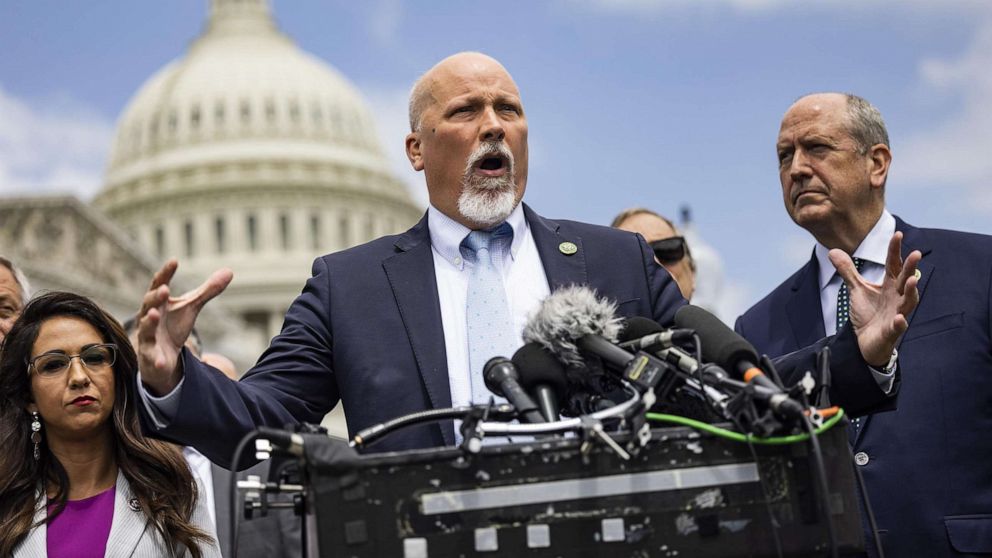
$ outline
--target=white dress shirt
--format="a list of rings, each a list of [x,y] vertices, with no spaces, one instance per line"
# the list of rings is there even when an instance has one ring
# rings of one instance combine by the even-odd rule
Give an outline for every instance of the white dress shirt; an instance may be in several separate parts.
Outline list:
[[[896,225],[895,219],[887,210],[883,210],[882,215],[852,255],[864,261],[860,274],[865,280],[879,285],[884,277],[889,242],[894,234]],[[828,257],[829,249],[817,241],[814,252],[819,264],[819,276],[820,298],[824,329],[827,336],[836,335],[837,303],[838,293],[843,281]],[[872,367],[872,371],[883,390],[887,393],[891,390],[894,374],[887,374]]]
[[[183,455],[187,462],[194,477],[200,481],[200,489],[199,493],[206,505],[207,511],[214,526],[217,526],[213,481],[211,463],[207,458],[194,448],[190,446],[183,446],[182,451]]]
[[[471,383],[466,315],[467,294],[470,272],[462,258],[459,246],[471,230],[448,217],[431,205],[428,210],[428,227],[430,235],[446,351],[450,392],[453,406],[471,405]],[[520,336],[528,318],[550,292],[548,281],[521,205],[517,206],[506,221],[513,229],[513,238],[510,248],[510,258],[505,258],[501,272],[518,348],[524,344]]]

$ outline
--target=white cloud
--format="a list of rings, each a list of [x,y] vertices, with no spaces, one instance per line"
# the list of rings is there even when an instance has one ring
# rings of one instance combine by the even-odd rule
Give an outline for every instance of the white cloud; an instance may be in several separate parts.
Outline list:
[[[992,19],[982,24],[968,47],[959,57],[948,59],[926,59],[919,64],[919,72],[923,88],[938,94],[943,103],[958,107],[946,120],[912,135],[897,152],[893,173],[902,182],[923,187],[955,186],[964,188],[972,201],[967,205],[974,210],[985,212],[992,210],[992,198],[988,186],[992,178],[992,113],[989,109],[989,100],[992,96],[992,30]]]
[[[102,182],[103,170],[113,135],[113,125],[94,110],[64,98],[51,99],[41,102],[26,101],[9,94],[0,85],[0,113],[3,123],[0,127],[0,192],[31,194],[53,192],[70,192],[87,199],[98,190]]]
[[[368,22],[370,37],[381,46],[391,46],[396,44],[398,34],[403,17],[403,6],[400,0],[378,0],[372,6],[371,17]]]
[[[384,150],[397,177],[406,184],[414,198],[421,206],[427,208],[428,198],[423,173],[414,171],[406,157],[404,139],[409,132],[408,105],[408,90],[404,88],[385,89],[365,86],[360,88],[371,106],[376,123],[378,134]]]

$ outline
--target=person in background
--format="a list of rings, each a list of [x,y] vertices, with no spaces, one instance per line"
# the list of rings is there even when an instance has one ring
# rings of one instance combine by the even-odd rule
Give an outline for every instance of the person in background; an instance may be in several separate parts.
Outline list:
[[[878,109],[859,96],[839,93],[804,95],[789,108],[782,120],[776,146],[783,201],[789,216],[815,240],[809,262],[738,319],[736,329],[760,350],[772,356],[789,353],[816,339],[876,317],[850,305],[856,290],[876,289],[899,272],[886,263],[893,235],[903,236],[902,254],[923,253],[917,272],[920,304],[907,318],[908,328],[897,347],[902,383],[896,410],[868,415],[853,422],[850,432],[856,465],[862,472],[885,554],[891,557],[934,557],[992,555],[992,391],[992,236],[914,227],[886,210],[885,190],[892,156],[887,129]],[[859,269],[862,279],[850,285],[840,279],[845,270]],[[866,381],[857,389],[866,394],[879,390],[883,382]],[[876,556],[872,535],[865,521],[869,555]]]
[[[24,305],[31,295],[29,283],[27,279],[18,267],[14,265],[12,261],[0,254],[0,346],[2,346],[4,338],[19,315]]]
[[[696,267],[686,240],[670,220],[655,212],[644,208],[632,208],[623,211],[612,220],[611,227],[640,234],[652,248],[656,261],[664,267],[676,281],[683,296],[687,301],[691,301],[695,289]]]
[[[138,360],[123,330],[116,321],[87,298],[70,293],[51,292],[30,301],[8,333],[0,359],[0,438],[4,446],[0,463],[0,556],[39,556],[84,558],[102,556],[191,556],[195,558],[220,556],[213,529],[193,475],[176,446],[142,436],[138,419],[135,386]]]

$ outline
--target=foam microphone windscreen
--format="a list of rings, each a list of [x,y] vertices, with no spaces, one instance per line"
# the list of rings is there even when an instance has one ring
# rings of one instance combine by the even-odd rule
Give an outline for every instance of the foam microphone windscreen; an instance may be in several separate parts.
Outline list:
[[[538,385],[546,385],[552,388],[559,400],[564,400],[568,393],[568,382],[564,366],[556,357],[538,343],[530,342],[518,349],[511,359],[519,372],[521,385],[528,391]]]
[[[686,305],[677,311],[674,320],[677,327],[695,330],[701,341],[703,361],[715,363],[731,373],[737,372],[740,361],[758,362],[757,352],[752,345],[709,312],[696,306]]]
[[[636,316],[625,319],[621,324],[623,328],[619,335],[619,341],[622,342],[637,340],[650,335],[664,331],[663,327],[653,320],[639,316]]]

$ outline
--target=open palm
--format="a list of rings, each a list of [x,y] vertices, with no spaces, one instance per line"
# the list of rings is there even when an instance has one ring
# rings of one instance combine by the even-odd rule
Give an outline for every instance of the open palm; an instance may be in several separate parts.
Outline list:
[[[143,299],[141,308],[138,314],[138,345],[137,349],[142,380],[157,395],[162,395],[172,390],[181,378],[178,355],[195,324],[196,318],[205,304],[224,290],[233,278],[233,273],[228,269],[217,270],[200,286],[178,297],[171,297],[169,284],[178,268],[178,262],[172,258],[156,273]]]
[[[915,308],[920,300],[917,285],[916,267],[922,256],[919,251],[912,251],[903,262],[901,255],[902,232],[896,232],[890,241],[885,266],[885,274],[881,284],[874,284],[867,281],[859,274],[850,256],[841,250],[831,250],[829,256],[837,271],[847,285],[850,293],[850,321],[857,337],[862,356],[871,366],[882,367],[887,363],[901,336],[908,327],[907,317]]]

